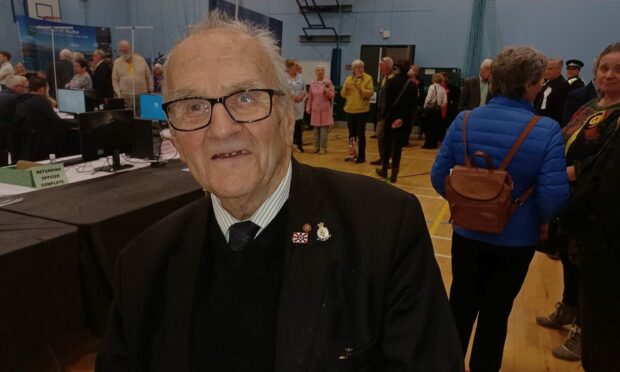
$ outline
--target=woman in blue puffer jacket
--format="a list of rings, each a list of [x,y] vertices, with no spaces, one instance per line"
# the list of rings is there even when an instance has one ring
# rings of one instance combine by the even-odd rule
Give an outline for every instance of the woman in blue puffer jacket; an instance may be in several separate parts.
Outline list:
[[[513,198],[516,198],[533,185],[535,190],[528,200],[515,212],[506,228],[499,234],[484,233],[454,227],[452,243],[452,272],[453,280],[450,291],[450,300],[465,355],[476,316],[478,320],[470,361],[470,371],[500,371],[508,318],[514,301],[523,283],[536,246],[540,241],[540,225],[556,216],[568,200],[569,190],[564,153],[564,144],[559,124],[550,118],[542,117],[518,150],[507,169],[514,182]],[[498,54],[491,67],[491,91],[494,98],[488,104],[471,111],[467,125],[468,155],[480,150],[491,156],[495,167],[499,166],[522,131],[534,115],[532,103],[541,88],[548,59],[540,52],[530,47],[508,47]],[[464,164],[463,126],[464,112],[461,112],[451,125],[433,166],[431,178],[433,187],[445,197],[445,180],[452,167]]]

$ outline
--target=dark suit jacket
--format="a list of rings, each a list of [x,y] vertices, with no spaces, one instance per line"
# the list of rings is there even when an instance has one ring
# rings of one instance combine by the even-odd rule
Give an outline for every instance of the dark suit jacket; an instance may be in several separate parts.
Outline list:
[[[480,77],[475,77],[464,80],[463,89],[461,90],[459,100],[458,99],[457,111],[460,112],[466,110],[472,110],[480,105]],[[490,85],[487,95],[485,104],[490,100],[491,96]]]
[[[581,88],[576,89],[569,92],[565,100],[565,104],[562,116],[562,127],[564,127],[571,119],[574,113],[582,106],[586,103],[598,96],[592,80],[587,85]]]
[[[290,196],[285,206],[287,213],[286,233],[290,236],[308,222],[312,227],[308,244],[293,244],[290,237],[286,248],[276,335],[275,372],[310,371],[353,371],[388,370],[411,371],[463,371],[463,360],[459,341],[419,202],[414,196],[370,178],[302,165],[294,162]],[[202,249],[206,249],[208,225],[218,222],[209,219],[210,198],[206,197],[178,211],[145,232],[124,250],[118,259],[115,297],[108,325],[97,360],[96,371],[166,371],[189,372],[189,342],[196,274]],[[332,235],[327,241],[317,241],[316,227],[322,221]]]
[[[540,92],[534,102],[534,106],[535,110],[538,115],[550,117],[559,123],[561,123],[565,100],[569,89],[569,85],[562,75],[553,80],[545,82]],[[544,101],[545,92],[549,89],[551,89],[547,96],[545,108],[541,107]]]
[[[65,85],[71,80],[74,75],[74,67],[72,62],[68,60],[56,60],[56,80],[58,84],[58,89],[65,89]],[[53,66],[51,63],[48,67],[47,74],[47,78],[49,89],[49,95],[56,99],[55,83]]]
[[[114,94],[112,82],[112,67],[106,61],[102,61],[92,74],[93,85],[93,89],[98,91],[99,95],[99,98],[113,98]]]
[[[38,95],[29,94],[25,94],[18,97],[15,113],[11,125],[11,136],[13,148],[12,160],[15,162],[18,160],[26,160],[35,161],[49,159],[49,154],[53,153],[60,157],[66,155],[65,147],[68,134],[68,130],[64,123],[53,110],[52,106],[46,97]]]

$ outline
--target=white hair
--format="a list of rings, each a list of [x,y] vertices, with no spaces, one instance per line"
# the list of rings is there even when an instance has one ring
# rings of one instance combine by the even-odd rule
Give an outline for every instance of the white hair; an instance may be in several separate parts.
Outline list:
[[[481,62],[480,67],[481,71],[484,67],[490,67],[494,60],[487,58]]]
[[[73,52],[69,49],[62,49],[59,54],[60,59],[63,60],[67,60],[72,61],[73,59]]]
[[[74,62],[76,62],[80,60],[84,60],[85,58],[84,54],[80,52],[73,52],[73,57],[72,57]]]
[[[318,64],[315,68],[315,70],[321,69],[325,70],[325,66],[322,64]]]
[[[104,51],[100,49],[96,49],[92,54],[96,54],[102,57],[103,58],[107,57],[106,56]]]
[[[217,10],[213,10],[197,25],[190,26],[188,34],[180,40],[176,44],[169,53],[164,64],[164,75],[169,76],[167,72],[171,58],[179,44],[186,39],[192,36],[201,34],[216,29],[229,30],[249,37],[257,42],[267,55],[271,63],[271,67],[275,73],[276,80],[274,88],[283,92],[288,92],[287,74],[281,61],[280,49],[272,32],[262,26],[243,20],[235,20]],[[281,112],[284,113],[289,100],[279,100]],[[162,90],[165,97],[167,94],[167,79],[162,84]]]
[[[351,63],[352,68],[353,67],[358,66],[362,66],[362,67],[364,66],[364,62],[362,60],[358,59],[357,59],[355,60]]]
[[[6,83],[7,88],[13,90],[14,87],[20,85],[28,85],[28,81],[26,77],[17,75],[12,75],[7,78]]]
[[[391,70],[393,68],[394,64],[393,58],[385,56],[387,57],[384,57],[380,60],[382,61],[386,63],[387,63],[389,69]]]

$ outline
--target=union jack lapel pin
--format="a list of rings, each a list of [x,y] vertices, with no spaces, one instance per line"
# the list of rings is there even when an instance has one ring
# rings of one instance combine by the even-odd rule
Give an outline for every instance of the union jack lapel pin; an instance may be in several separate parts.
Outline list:
[[[292,236],[292,242],[298,244],[306,244],[308,243],[309,235],[307,232],[294,232]]]

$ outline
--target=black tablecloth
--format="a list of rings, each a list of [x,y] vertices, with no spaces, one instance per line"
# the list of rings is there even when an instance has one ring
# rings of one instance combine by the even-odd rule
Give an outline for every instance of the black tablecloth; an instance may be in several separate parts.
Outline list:
[[[204,196],[204,192],[187,171],[182,171],[185,165],[179,161],[172,161],[164,168],[146,168],[30,193],[22,195],[25,201],[2,208],[4,210],[75,225],[79,227],[80,259],[80,275],[86,301],[88,321],[94,334],[101,334],[105,324],[108,309],[112,296],[112,279],[115,259],[123,247],[146,228],[170,213],[195,200]]]
[[[61,336],[78,332],[86,327],[79,277],[78,239],[77,228],[73,226],[38,218],[0,211],[0,370],[17,370],[15,366],[25,363],[32,354],[46,347],[51,342]]]

